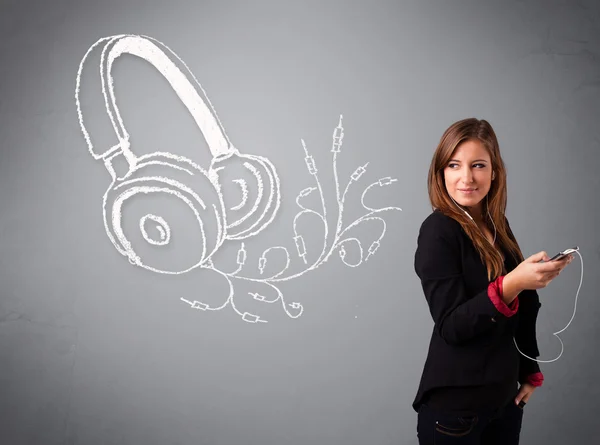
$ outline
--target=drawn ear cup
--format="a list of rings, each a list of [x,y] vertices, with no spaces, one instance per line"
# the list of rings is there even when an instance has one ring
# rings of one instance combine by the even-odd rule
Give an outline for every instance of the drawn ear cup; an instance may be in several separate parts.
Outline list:
[[[280,206],[280,182],[275,167],[268,159],[259,156],[236,153],[215,157],[211,165],[211,170],[217,174],[225,207],[226,222],[226,238],[230,240],[237,240],[247,238],[260,232],[273,220]]]
[[[206,263],[223,242],[225,226],[223,206],[214,178],[187,160],[167,158],[163,155],[146,156],[131,172],[106,192],[104,200],[104,214],[106,229],[115,247],[133,263],[155,272],[175,274],[186,272]]]

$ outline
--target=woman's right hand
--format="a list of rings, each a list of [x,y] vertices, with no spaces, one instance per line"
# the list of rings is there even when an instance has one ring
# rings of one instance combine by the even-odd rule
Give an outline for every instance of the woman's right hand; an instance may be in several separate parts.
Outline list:
[[[558,261],[547,261],[551,259],[544,250],[527,258],[522,262],[510,273],[514,275],[519,285],[523,290],[528,289],[534,290],[546,287],[553,279],[557,277],[560,273],[573,259],[573,255],[569,255]],[[546,261],[541,264],[540,261]]]

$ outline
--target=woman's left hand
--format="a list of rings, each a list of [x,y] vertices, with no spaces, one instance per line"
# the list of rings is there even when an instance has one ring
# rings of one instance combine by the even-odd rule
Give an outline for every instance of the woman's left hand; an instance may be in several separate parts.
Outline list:
[[[529,383],[523,383],[520,387],[517,395],[515,400],[515,404],[517,405],[522,401],[525,403],[527,403],[530,397],[533,393],[535,390],[537,388]]]

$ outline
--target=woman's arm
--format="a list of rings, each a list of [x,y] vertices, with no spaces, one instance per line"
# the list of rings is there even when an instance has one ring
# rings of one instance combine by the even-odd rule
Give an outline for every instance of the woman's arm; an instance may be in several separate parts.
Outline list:
[[[422,287],[435,325],[433,330],[449,344],[459,344],[470,340],[494,328],[496,318],[514,314],[516,307],[504,312],[498,309],[498,297],[494,302],[487,288],[474,295],[467,292],[464,282],[458,233],[442,221],[430,217],[422,225],[419,233],[415,258],[415,270],[421,281]]]
[[[503,283],[503,290],[501,298],[505,304],[510,305],[517,298],[518,294],[524,290],[520,285],[518,278],[511,272],[504,276]]]

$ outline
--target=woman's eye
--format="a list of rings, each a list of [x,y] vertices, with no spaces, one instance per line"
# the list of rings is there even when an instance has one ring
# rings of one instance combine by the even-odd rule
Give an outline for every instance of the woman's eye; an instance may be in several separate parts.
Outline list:
[[[485,168],[486,165],[485,164],[477,163],[479,164],[474,164],[474,166],[479,166],[479,168]],[[456,163],[452,163],[448,164],[449,169],[450,168],[454,168],[452,167],[456,166],[458,165]]]

